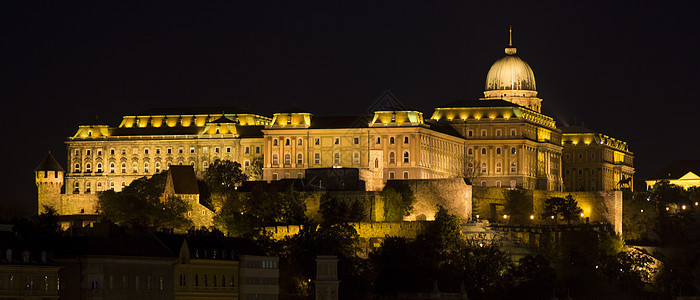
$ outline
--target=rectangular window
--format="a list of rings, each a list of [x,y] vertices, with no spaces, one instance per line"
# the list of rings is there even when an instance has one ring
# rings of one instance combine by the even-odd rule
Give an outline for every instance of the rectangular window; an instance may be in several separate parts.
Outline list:
[[[147,155],[149,154],[149,149],[148,148],[144,148],[144,154]]]
[[[138,153],[138,148],[132,148],[132,155],[137,155]]]
[[[101,156],[102,154],[102,149],[97,149],[97,156]]]
[[[354,152],[353,155],[353,164],[359,164],[360,162],[360,153],[358,152]]]
[[[86,154],[87,156],[91,155],[91,150],[89,149],[86,150]]]
[[[250,152],[250,147],[248,146],[247,145],[244,149],[244,153],[247,154],[251,153]]]
[[[472,137],[473,135],[473,131],[472,130],[468,130],[468,137]]]
[[[487,132],[484,128],[482,131],[481,129],[481,135],[482,137],[486,137],[487,136]]]
[[[226,147],[226,153],[231,153],[231,147]]]
[[[334,145],[339,145],[340,143],[340,138],[336,137],[335,139],[334,137]]]
[[[354,137],[353,139],[353,143],[356,145],[359,145],[359,137]]]
[[[194,154],[195,152],[195,147],[190,147],[190,154]]]
[[[166,151],[167,154],[172,154],[172,148],[167,148]]]
[[[155,148],[155,154],[161,154],[161,149],[159,148]]]
[[[184,151],[183,147],[179,147],[178,150],[178,154],[183,154],[184,152]]]
[[[517,135],[516,134],[516,129],[511,129],[510,131],[510,135],[513,136]]]
[[[321,158],[320,153],[315,153],[314,156],[314,162],[317,166],[318,165],[321,163]]]
[[[202,153],[204,154],[208,154],[208,147],[202,147]]]
[[[256,146],[255,151],[256,154],[260,154],[261,147],[260,146]]]
[[[220,148],[219,147],[215,147],[214,149],[214,153],[220,153]]]
[[[75,149],[74,154],[74,156],[80,156],[80,150],[79,149]]]
[[[250,165],[250,161],[246,160],[245,162],[244,160],[244,171],[246,171],[247,172]]]
[[[314,145],[320,145],[320,138],[314,138]]]
[[[127,149],[123,148],[121,150],[121,155],[126,155],[126,150]]]

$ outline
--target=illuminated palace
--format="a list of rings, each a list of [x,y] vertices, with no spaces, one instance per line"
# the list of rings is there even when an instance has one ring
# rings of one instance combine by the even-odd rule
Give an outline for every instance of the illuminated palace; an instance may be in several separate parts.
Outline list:
[[[535,189],[555,191],[608,190],[619,188],[618,181],[633,177],[632,156],[625,143],[598,133],[557,128],[554,119],[541,113],[542,99],[537,96],[534,74],[530,66],[516,55],[516,48],[510,45],[505,50],[506,55],[493,64],[487,74],[484,97],[470,101],[460,101],[438,106],[430,118],[425,119],[422,112],[401,107],[393,95],[387,91],[377,100],[371,113],[351,116],[317,116],[306,110],[294,108],[276,113],[270,118],[236,107],[165,109],[151,109],[135,115],[124,116],[120,126],[96,125],[81,125],[75,135],[66,140],[68,165],[65,171],[49,156],[36,170],[40,209],[44,203],[56,207],[62,215],[95,212],[96,193],[108,189],[119,191],[135,179],[165,170],[172,165],[193,165],[196,176],[200,176],[217,159],[239,161],[247,173],[258,160],[262,165],[262,180],[270,181],[288,178],[302,178],[309,168],[357,168],[367,190],[381,190],[387,180],[452,178],[467,177],[476,186]],[[65,179],[64,194],[59,193]]]

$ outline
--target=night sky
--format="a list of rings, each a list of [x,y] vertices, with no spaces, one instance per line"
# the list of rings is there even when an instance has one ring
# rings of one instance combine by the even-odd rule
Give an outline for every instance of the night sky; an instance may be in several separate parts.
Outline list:
[[[79,124],[93,122],[97,116],[101,123],[117,126],[122,116],[154,107],[220,106],[239,105],[265,115],[297,105],[320,115],[363,113],[386,88],[393,92],[404,105],[424,112],[427,119],[435,106],[460,99],[481,98],[489,65],[504,55],[510,25],[518,55],[533,68],[544,113],[555,118],[559,127],[578,123],[627,142],[635,155],[636,178],[647,178],[675,159],[698,159],[698,87],[700,79],[700,22],[694,4],[665,1],[658,5],[554,1],[534,7],[529,0],[517,4],[495,1],[477,7],[468,1],[355,3],[279,1],[215,2],[209,1],[134,3],[115,1],[108,3],[1,1],[0,6],[0,96],[4,105],[1,122],[4,133],[2,156],[5,162],[0,203],[25,203],[33,209],[37,197],[32,172],[49,150],[66,167],[65,138],[74,135]]]

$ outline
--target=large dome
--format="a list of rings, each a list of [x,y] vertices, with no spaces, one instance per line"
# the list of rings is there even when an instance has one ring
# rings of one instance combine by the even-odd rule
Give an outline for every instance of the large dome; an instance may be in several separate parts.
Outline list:
[[[508,55],[498,60],[493,64],[488,72],[485,87],[485,91],[515,90],[526,91],[536,91],[536,85],[533,71],[527,63],[515,55],[516,52],[514,47],[510,47],[505,49]]]

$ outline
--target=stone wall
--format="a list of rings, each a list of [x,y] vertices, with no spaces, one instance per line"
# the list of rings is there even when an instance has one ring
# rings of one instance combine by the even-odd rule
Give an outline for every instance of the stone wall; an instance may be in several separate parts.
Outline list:
[[[415,239],[418,235],[425,228],[428,223],[426,222],[416,221],[418,222],[357,222],[347,223],[350,225],[357,231],[360,238],[368,240],[374,238],[383,238],[387,236],[398,236],[411,239]],[[284,226],[277,226],[265,227],[265,230],[272,233],[272,238],[279,240],[279,239],[296,234],[303,228],[303,225],[286,225]]]
[[[97,210],[97,204],[98,198],[96,194],[64,194],[62,196],[60,209],[58,209],[60,214],[63,215],[90,214],[95,214]]]
[[[404,180],[396,181],[396,183],[407,185],[413,192],[416,198],[416,203],[413,204],[414,210],[411,215],[404,218],[405,221],[428,220],[433,220],[439,205],[447,209],[449,213],[455,215],[461,219],[468,220],[472,217],[472,186],[466,184],[464,180],[459,177],[454,179],[434,179]],[[391,186],[393,182],[389,181],[386,186]]]
[[[603,222],[611,224],[616,233],[621,233],[622,227],[622,191],[575,192],[565,192],[534,190],[526,191],[525,196],[531,199],[533,207],[533,213],[535,217],[534,223],[541,223],[540,217],[544,210],[544,201],[549,198],[554,197],[565,197],[570,194],[577,201],[580,208],[582,208],[584,216],[580,222],[585,222],[586,218],[591,222]],[[479,215],[479,219],[492,218],[497,218],[502,215],[506,204],[507,189],[483,187],[473,187],[473,198],[475,215]]]

